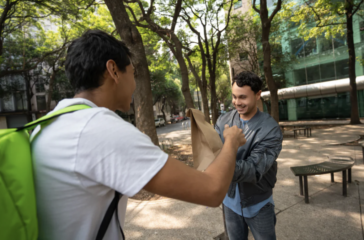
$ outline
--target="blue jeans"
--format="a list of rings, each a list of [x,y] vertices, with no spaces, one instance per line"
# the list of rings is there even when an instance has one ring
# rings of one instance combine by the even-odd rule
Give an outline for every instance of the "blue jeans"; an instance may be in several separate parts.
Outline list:
[[[275,232],[276,216],[274,210],[274,206],[272,203],[268,203],[259,211],[258,215],[252,218],[245,218],[237,214],[223,204],[224,218],[227,234],[230,240],[247,240],[249,231],[248,226],[250,229],[255,239],[256,240],[275,240],[276,236]]]

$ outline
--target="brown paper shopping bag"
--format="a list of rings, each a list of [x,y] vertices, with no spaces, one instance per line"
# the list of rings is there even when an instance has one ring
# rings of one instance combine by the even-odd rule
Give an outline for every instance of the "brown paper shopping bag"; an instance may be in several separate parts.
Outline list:
[[[218,134],[214,129],[212,125],[205,121],[204,115],[201,111],[194,109],[188,109],[187,115],[191,121],[191,128],[192,148],[193,154],[194,168],[198,170],[203,171],[207,168],[216,157],[219,153],[223,145],[223,144]]]

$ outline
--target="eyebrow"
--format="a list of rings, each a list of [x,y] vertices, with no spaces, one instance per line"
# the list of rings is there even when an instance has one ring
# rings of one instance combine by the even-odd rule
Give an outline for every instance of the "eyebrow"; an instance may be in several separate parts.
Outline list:
[[[246,95],[241,95],[237,96],[233,94],[232,93],[233,97],[246,97]]]

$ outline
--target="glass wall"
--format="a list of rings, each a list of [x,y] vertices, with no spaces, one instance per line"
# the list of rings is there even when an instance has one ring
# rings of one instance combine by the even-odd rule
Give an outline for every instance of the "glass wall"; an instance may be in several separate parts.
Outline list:
[[[344,31],[343,34],[336,34],[335,36],[328,39],[323,35],[319,37],[305,40],[303,38],[297,37],[287,41],[290,47],[290,52],[296,59],[292,64],[290,68],[285,71],[286,78],[285,81],[289,84],[286,86],[297,86],[311,84],[315,83],[341,79],[349,77],[348,70],[348,53],[346,37],[346,33]],[[357,39],[355,45],[356,56],[360,58],[364,58],[364,30],[356,38],[361,38],[361,42]],[[363,71],[361,70],[357,70],[357,74],[361,75]],[[360,22],[362,28],[364,29],[364,23]]]
[[[279,100],[279,117],[280,121],[287,121],[288,119],[288,115],[287,100],[283,99],[281,100]],[[264,112],[268,113],[267,107],[266,105],[267,103],[270,108],[270,101],[265,101],[266,104],[263,103],[263,108]]]
[[[305,97],[296,99],[296,106],[297,118],[298,120],[321,119],[346,118],[350,118],[350,96],[349,91],[345,93],[341,93],[333,95],[322,96],[316,97]]]
[[[283,121],[289,120],[288,117],[288,111],[292,111],[297,113],[297,120],[324,119],[335,119],[350,118],[351,112],[350,95],[349,91],[344,93],[314,97],[307,97],[299,98],[295,99],[296,103],[296,106],[288,110],[287,100],[283,99],[279,101],[279,112],[280,120]],[[360,90],[358,93],[358,100],[359,116],[364,118],[364,90]],[[265,104],[263,104],[264,112],[268,112]],[[270,100],[265,102],[270,105]]]

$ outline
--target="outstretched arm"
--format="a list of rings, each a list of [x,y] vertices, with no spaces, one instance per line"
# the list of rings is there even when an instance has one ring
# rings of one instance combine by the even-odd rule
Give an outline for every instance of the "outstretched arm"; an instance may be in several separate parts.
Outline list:
[[[246,142],[245,138],[241,130],[235,126],[230,128],[226,125],[224,133],[225,142],[220,153],[209,167],[204,172],[200,172],[187,166],[179,161],[170,157],[163,168],[156,175],[144,188],[146,190],[161,195],[185,201],[208,206],[215,207],[219,206],[223,200],[233,177],[235,165],[235,160],[238,148]]]

